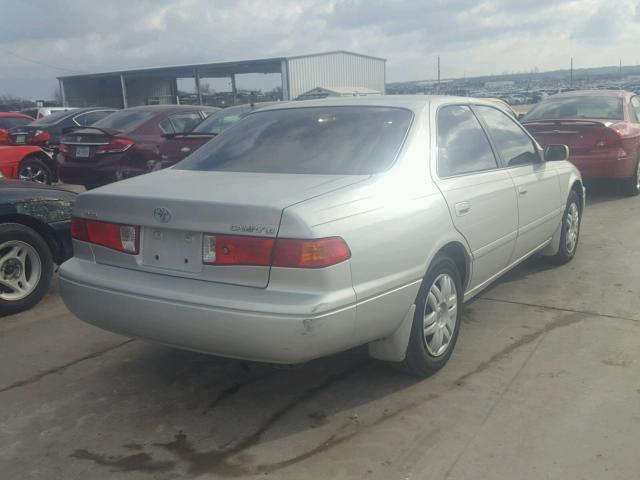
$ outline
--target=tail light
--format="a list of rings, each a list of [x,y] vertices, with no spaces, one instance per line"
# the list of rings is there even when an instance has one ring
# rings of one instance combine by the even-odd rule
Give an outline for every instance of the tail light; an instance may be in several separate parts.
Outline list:
[[[72,238],[113,249],[124,253],[135,254],[139,253],[139,226],[126,225],[97,221],[73,217],[71,224],[71,230]]]
[[[34,144],[39,143],[46,143],[51,139],[51,135],[50,132],[42,130],[36,130],[30,140],[30,143]]]
[[[129,149],[135,142],[129,139],[123,138],[115,138],[110,140],[108,144],[100,145],[96,148],[96,154],[113,153],[118,153],[123,152]]]
[[[322,268],[337,264],[350,258],[351,254],[349,248],[341,237],[332,237],[320,239],[277,239],[261,237],[218,235],[204,234],[203,239],[203,263],[215,265],[248,265],[273,266],[295,268]]]
[[[59,152],[61,153],[68,154],[70,150],[69,151],[69,147],[67,144],[61,143],[59,146]]]

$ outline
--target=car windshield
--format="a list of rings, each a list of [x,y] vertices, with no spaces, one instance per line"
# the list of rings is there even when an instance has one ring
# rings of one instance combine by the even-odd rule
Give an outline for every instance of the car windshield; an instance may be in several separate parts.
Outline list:
[[[234,124],[247,115],[252,111],[251,107],[234,107],[217,112],[208,117],[194,128],[192,132],[199,133],[204,133],[219,134],[224,130]]]
[[[109,115],[93,124],[93,127],[103,128],[117,130],[123,132],[128,132],[132,131],[155,115],[155,112],[147,110],[120,110]]]
[[[410,111],[398,108],[376,107],[310,107],[256,112],[222,134],[175,167],[186,170],[305,174],[372,174],[385,170],[391,166],[409,128],[413,115]]]
[[[622,99],[617,97],[597,96],[581,96],[577,97],[552,98],[542,102],[537,106],[522,119],[523,122],[550,119],[599,119],[620,120],[624,120]]]
[[[10,129],[16,127],[25,125],[34,121],[28,118],[18,117],[0,117],[0,129]]]

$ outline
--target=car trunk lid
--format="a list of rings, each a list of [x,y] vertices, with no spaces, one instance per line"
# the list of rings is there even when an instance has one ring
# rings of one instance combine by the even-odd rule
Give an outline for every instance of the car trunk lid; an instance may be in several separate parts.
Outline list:
[[[610,146],[619,146],[619,137],[615,130],[611,128],[616,122],[601,120],[542,120],[522,123],[524,126],[542,146],[553,144],[563,144],[568,146],[570,150],[570,156],[577,156],[587,154],[599,148]]]
[[[368,176],[344,175],[311,175],[192,171],[169,169],[115,183],[80,196],[74,211],[76,216],[121,224],[140,226],[140,251],[138,255],[131,255],[100,247],[93,247],[96,262],[169,275],[264,288],[268,283],[270,267],[246,265],[204,265],[202,261],[202,241],[204,233],[276,238],[283,210],[289,206],[363,180]]]
[[[75,161],[97,161],[98,149],[106,147],[121,132],[111,129],[104,129],[93,127],[84,127],[80,129],[73,129],[65,131],[60,143],[61,145],[61,150],[68,160]]]

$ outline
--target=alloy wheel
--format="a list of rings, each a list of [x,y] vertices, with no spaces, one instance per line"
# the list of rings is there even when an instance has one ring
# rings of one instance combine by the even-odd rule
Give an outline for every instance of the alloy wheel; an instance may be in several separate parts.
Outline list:
[[[434,281],[431,286],[425,304],[423,323],[423,333],[425,345],[428,353],[434,357],[438,357],[446,353],[451,343],[457,322],[458,300],[457,292],[454,280],[450,275],[445,273],[439,275]]]
[[[0,244],[0,299],[10,301],[17,301],[26,297],[34,291],[38,285],[42,274],[42,263],[39,255],[35,249],[30,245],[24,242],[16,240],[11,240]]]
[[[41,184],[46,184],[48,179],[47,173],[40,167],[33,165],[26,165],[20,169],[19,174],[19,179],[23,181],[29,181]]]
[[[578,207],[574,201],[569,206],[565,223],[565,245],[568,253],[573,253],[576,247],[579,233],[580,217],[580,212]]]

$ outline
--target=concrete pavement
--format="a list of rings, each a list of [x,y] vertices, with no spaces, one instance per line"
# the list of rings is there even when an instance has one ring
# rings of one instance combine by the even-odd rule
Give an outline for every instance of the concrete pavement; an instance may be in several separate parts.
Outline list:
[[[83,324],[65,310],[54,287],[45,301],[31,311],[0,320],[0,479],[163,479],[186,478],[371,479],[625,479],[638,478],[640,428],[640,201],[591,191],[576,259],[558,269],[536,258],[520,266],[466,307],[459,343],[449,364],[438,374],[426,380],[410,379],[381,362],[369,360],[363,348],[289,369],[216,358],[126,339]]]

